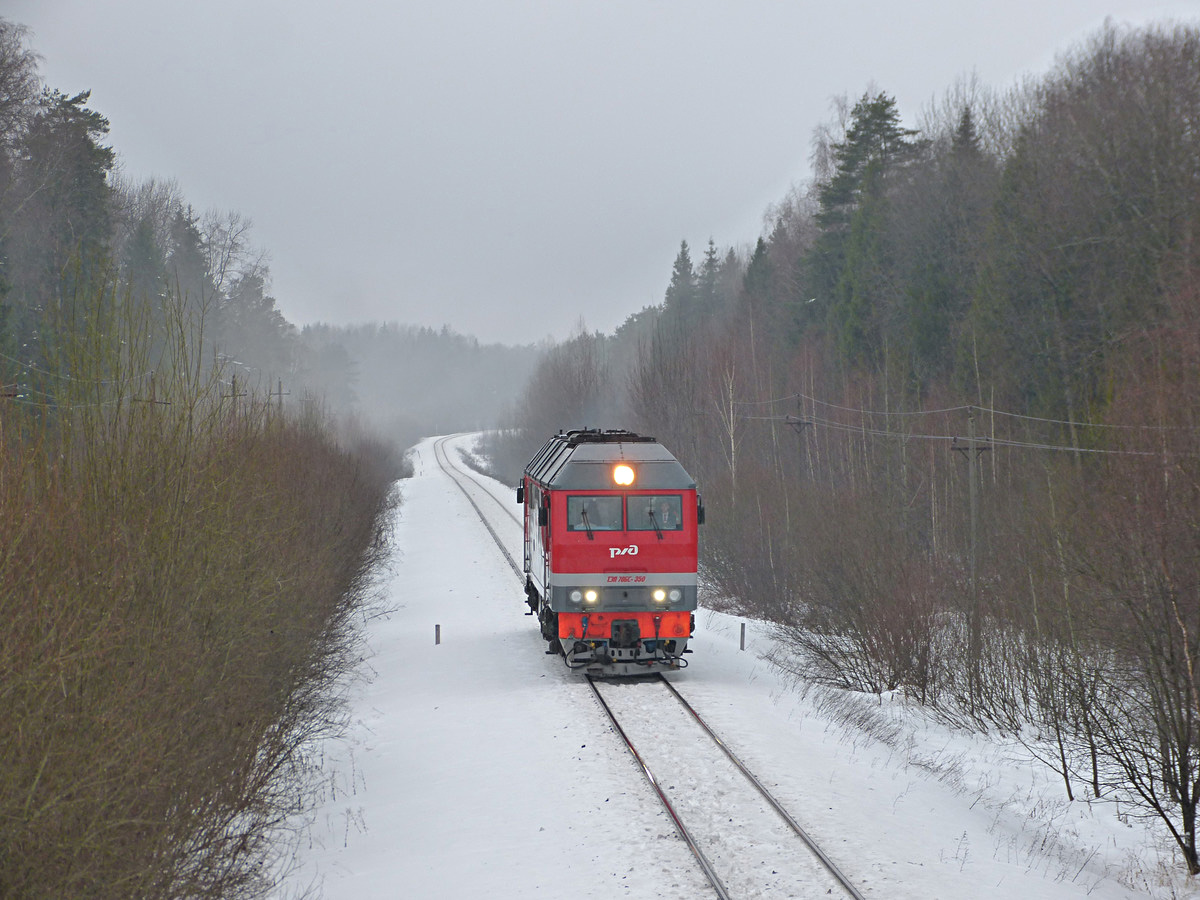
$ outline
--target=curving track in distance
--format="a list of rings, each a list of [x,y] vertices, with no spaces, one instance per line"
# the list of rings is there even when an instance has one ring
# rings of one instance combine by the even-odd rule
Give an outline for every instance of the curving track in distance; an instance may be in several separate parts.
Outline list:
[[[616,681],[587,680],[616,733],[622,738],[720,899],[756,896],[841,896],[861,900],[865,899],[828,856],[738,758],[662,673],[644,678]],[[469,470],[458,465],[445,445],[463,435],[449,435],[434,441],[435,460],[471,504],[518,579],[524,584],[524,572],[506,546],[484,509],[494,503],[519,529],[523,525],[512,509]],[[654,769],[671,775],[666,783],[657,778]]]
[[[474,509],[518,579],[524,584],[525,578],[521,564],[518,564],[481,508],[477,498],[486,499],[494,503],[519,527],[524,528],[521,519],[493,493],[481,484],[473,473],[456,465],[446,448],[447,441],[463,436],[459,434],[438,438],[434,443],[435,459],[438,465],[451,479],[463,494]]]

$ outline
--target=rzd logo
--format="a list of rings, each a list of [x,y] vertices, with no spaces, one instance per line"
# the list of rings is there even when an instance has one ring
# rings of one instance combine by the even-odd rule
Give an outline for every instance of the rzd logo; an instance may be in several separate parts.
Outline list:
[[[610,548],[610,559],[615,557],[624,555],[635,556],[639,553],[639,549],[637,545],[631,545],[624,548]]]

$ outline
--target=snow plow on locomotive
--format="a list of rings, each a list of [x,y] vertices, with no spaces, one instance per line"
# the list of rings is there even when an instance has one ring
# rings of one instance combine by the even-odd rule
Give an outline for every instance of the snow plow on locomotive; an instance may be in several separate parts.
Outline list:
[[[525,590],[531,615],[536,615],[550,652],[562,654],[568,666],[599,676],[642,675],[686,666],[687,641],[694,631],[697,602],[698,526],[704,522],[704,509],[693,479],[671,453],[651,437],[620,430],[585,430],[554,434],[526,467],[516,497],[524,509],[524,556]]]

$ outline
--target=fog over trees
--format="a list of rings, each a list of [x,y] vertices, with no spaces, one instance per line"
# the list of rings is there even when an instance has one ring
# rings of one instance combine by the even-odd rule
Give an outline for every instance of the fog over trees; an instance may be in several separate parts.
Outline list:
[[[1045,75],[1002,93],[965,78],[907,126],[893,99],[879,87],[834,104],[832,121],[815,129],[813,176],[768,211],[766,232],[750,250],[680,247],[662,304],[636,314],[611,336],[580,333],[545,356],[492,447],[497,467],[509,479],[554,427],[632,427],[662,439],[698,479],[709,509],[702,554],[707,581],[728,608],[775,622],[790,652],[776,661],[806,677],[854,690],[903,695],[959,725],[1014,735],[1061,774],[1067,795],[1119,801],[1119,810],[1158,819],[1175,836],[1184,866],[1196,875],[1195,817],[1200,790],[1200,410],[1200,29],[1193,24],[1133,29],[1109,26],[1069,52]]]
[[[0,377],[17,402],[28,401],[29,376],[54,355],[54,334],[65,314],[84,320],[89,315],[82,289],[99,273],[110,273],[160,332],[164,298],[180,296],[203,333],[206,358],[219,360],[231,392],[252,394],[286,406],[307,397],[320,398],[330,414],[407,446],[425,434],[481,428],[492,421],[495,409],[512,403],[538,355],[535,348],[486,345],[457,333],[389,324],[296,327],[285,318],[272,294],[268,252],[254,245],[251,219],[235,210],[194,210],[176,181],[153,179],[138,184],[118,175],[116,150],[105,143],[110,123],[89,105],[88,92],[67,96],[40,83],[36,55],[19,25],[0,20],[0,301]],[[165,352],[160,336],[156,353]]]
[[[300,383],[314,391],[320,390],[333,408],[355,410],[370,428],[407,448],[425,435],[489,428],[495,423],[496,410],[511,405],[533,369],[541,350],[535,347],[485,344],[444,327],[439,330],[391,323],[350,326],[315,325],[304,328],[300,333],[305,369],[298,374]]]

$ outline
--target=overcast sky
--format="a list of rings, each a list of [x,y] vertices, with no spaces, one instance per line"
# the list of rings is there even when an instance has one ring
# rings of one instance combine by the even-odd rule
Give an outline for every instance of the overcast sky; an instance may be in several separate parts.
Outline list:
[[[254,221],[253,241],[270,254],[272,289],[285,316],[294,323],[391,321],[452,328],[487,341],[521,342],[566,337],[582,317],[589,329],[610,332],[632,312],[661,301],[681,238],[688,240],[696,260],[710,237],[723,247],[754,242],[766,207],[808,176],[812,129],[829,118],[832,96],[858,97],[872,84],[896,97],[907,125],[960,77],[972,73],[994,88],[1046,71],[1059,53],[1089,36],[1110,16],[1117,22],[1200,21],[1200,3],[1141,0],[861,0],[857,1],[562,0],[558,2],[317,0],[0,0],[0,15],[28,26],[46,84],[68,93],[92,89],[91,107],[106,115],[125,176],[175,179],[196,209],[236,210]]]

